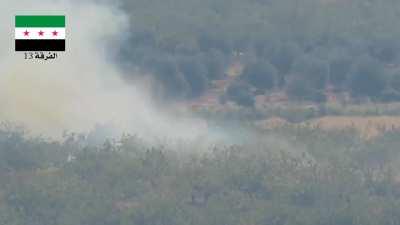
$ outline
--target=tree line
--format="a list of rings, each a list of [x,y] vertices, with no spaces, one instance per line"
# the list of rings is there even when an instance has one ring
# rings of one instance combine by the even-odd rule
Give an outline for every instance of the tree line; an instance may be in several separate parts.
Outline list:
[[[208,0],[202,1],[188,0],[155,0],[149,1],[139,0],[127,1],[121,0],[120,4],[131,18],[130,35],[121,51],[128,69],[138,68],[145,74],[149,74],[161,84],[162,96],[185,99],[195,98],[203,94],[215,79],[224,79],[227,67],[238,55],[245,68],[240,77],[226,93],[229,97],[239,102],[251,104],[247,99],[252,99],[255,88],[257,93],[263,93],[274,90],[285,91],[293,100],[326,101],[325,89],[328,85],[338,92],[347,92],[355,98],[366,98],[377,101],[397,101],[400,97],[400,74],[398,70],[399,59],[398,55],[400,31],[396,23],[400,18],[400,2],[392,0],[351,0],[347,1],[297,0],[245,0]],[[236,93],[237,86],[241,89]]]

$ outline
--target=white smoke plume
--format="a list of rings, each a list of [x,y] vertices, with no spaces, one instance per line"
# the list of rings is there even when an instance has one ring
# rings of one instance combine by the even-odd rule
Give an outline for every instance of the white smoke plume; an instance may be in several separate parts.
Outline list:
[[[195,138],[206,133],[206,129],[202,122],[189,118],[184,119],[173,116],[169,113],[156,107],[140,85],[128,85],[121,78],[121,73],[116,65],[109,59],[108,55],[112,48],[119,45],[127,31],[128,24],[126,15],[111,4],[97,3],[90,1],[57,1],[43,0],[39,1],[29,0],[2,0],[2,6],[0,10],[1,27],[0,48],[0,121],[6,121],[15,122],[26,126],[32,134],[59,138],[64,130],[76,132],[88,132],[97,124],[107,124],[112,123],[121,130],[141,136],[155,136],[177,138]],[[58,54],[58,59],[46,61],[24,60],[23,53],[14,53],[14,16],[21,14],[65,14],[67,18],[67,37],[66,44],[67,52]]]

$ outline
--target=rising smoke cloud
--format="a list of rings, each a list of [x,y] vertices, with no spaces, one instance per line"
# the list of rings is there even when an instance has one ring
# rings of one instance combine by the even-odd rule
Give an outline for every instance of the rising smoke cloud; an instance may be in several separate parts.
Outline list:
[[[64,1],[2,0],[0,37],[0,121],[6,121],[15,122],[23,125],[33,134],[59,138],[63,131],[88,132],[97,124],[113,124],[121,131],[138,134],[143,137],[153,136],[185,138],[194,138],[206,133],[203,123],[191,118],[182,119],[173,117],[163,109],[157,108],[152,102],[146,90],[140,85],[128,85],[121,78],[121,73],[108,56],[121,42],[128,26],[126,14],[109,4],[104,3],[100,4],[92,1]],[[15,14],[65,14],[67,18],[67,51],[59,55],[57,60],[43,62],[24,60],[23,54],[14,52],[14,18]]]

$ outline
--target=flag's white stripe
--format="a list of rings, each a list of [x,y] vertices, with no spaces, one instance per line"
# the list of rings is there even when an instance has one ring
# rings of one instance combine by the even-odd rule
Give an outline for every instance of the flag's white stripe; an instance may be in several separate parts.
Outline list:
[[[15,28],[15,39],[65,39],[65,28],[51,28],[47,27],[43,28],[31,28],[27,27],[29,28]],[[29,33],[28,37],[27,35],[26,37],[24,33],[26,31],[30,32]],[[40,31],[44,32],[42,37],[39,34]],[[56,37],[53,34],[54,31],[58,32]]]

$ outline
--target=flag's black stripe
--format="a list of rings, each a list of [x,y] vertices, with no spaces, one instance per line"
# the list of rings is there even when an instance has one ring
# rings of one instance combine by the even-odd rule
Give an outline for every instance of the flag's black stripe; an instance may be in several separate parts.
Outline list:
[[[59,39],[55,40],[46,40],[48,39],[40,40],[35,39],[33,40],[26,40],[16,39],[15,42],[15,50],[18,51],[65,51],[65,41],[64,39],[60,40]]]

